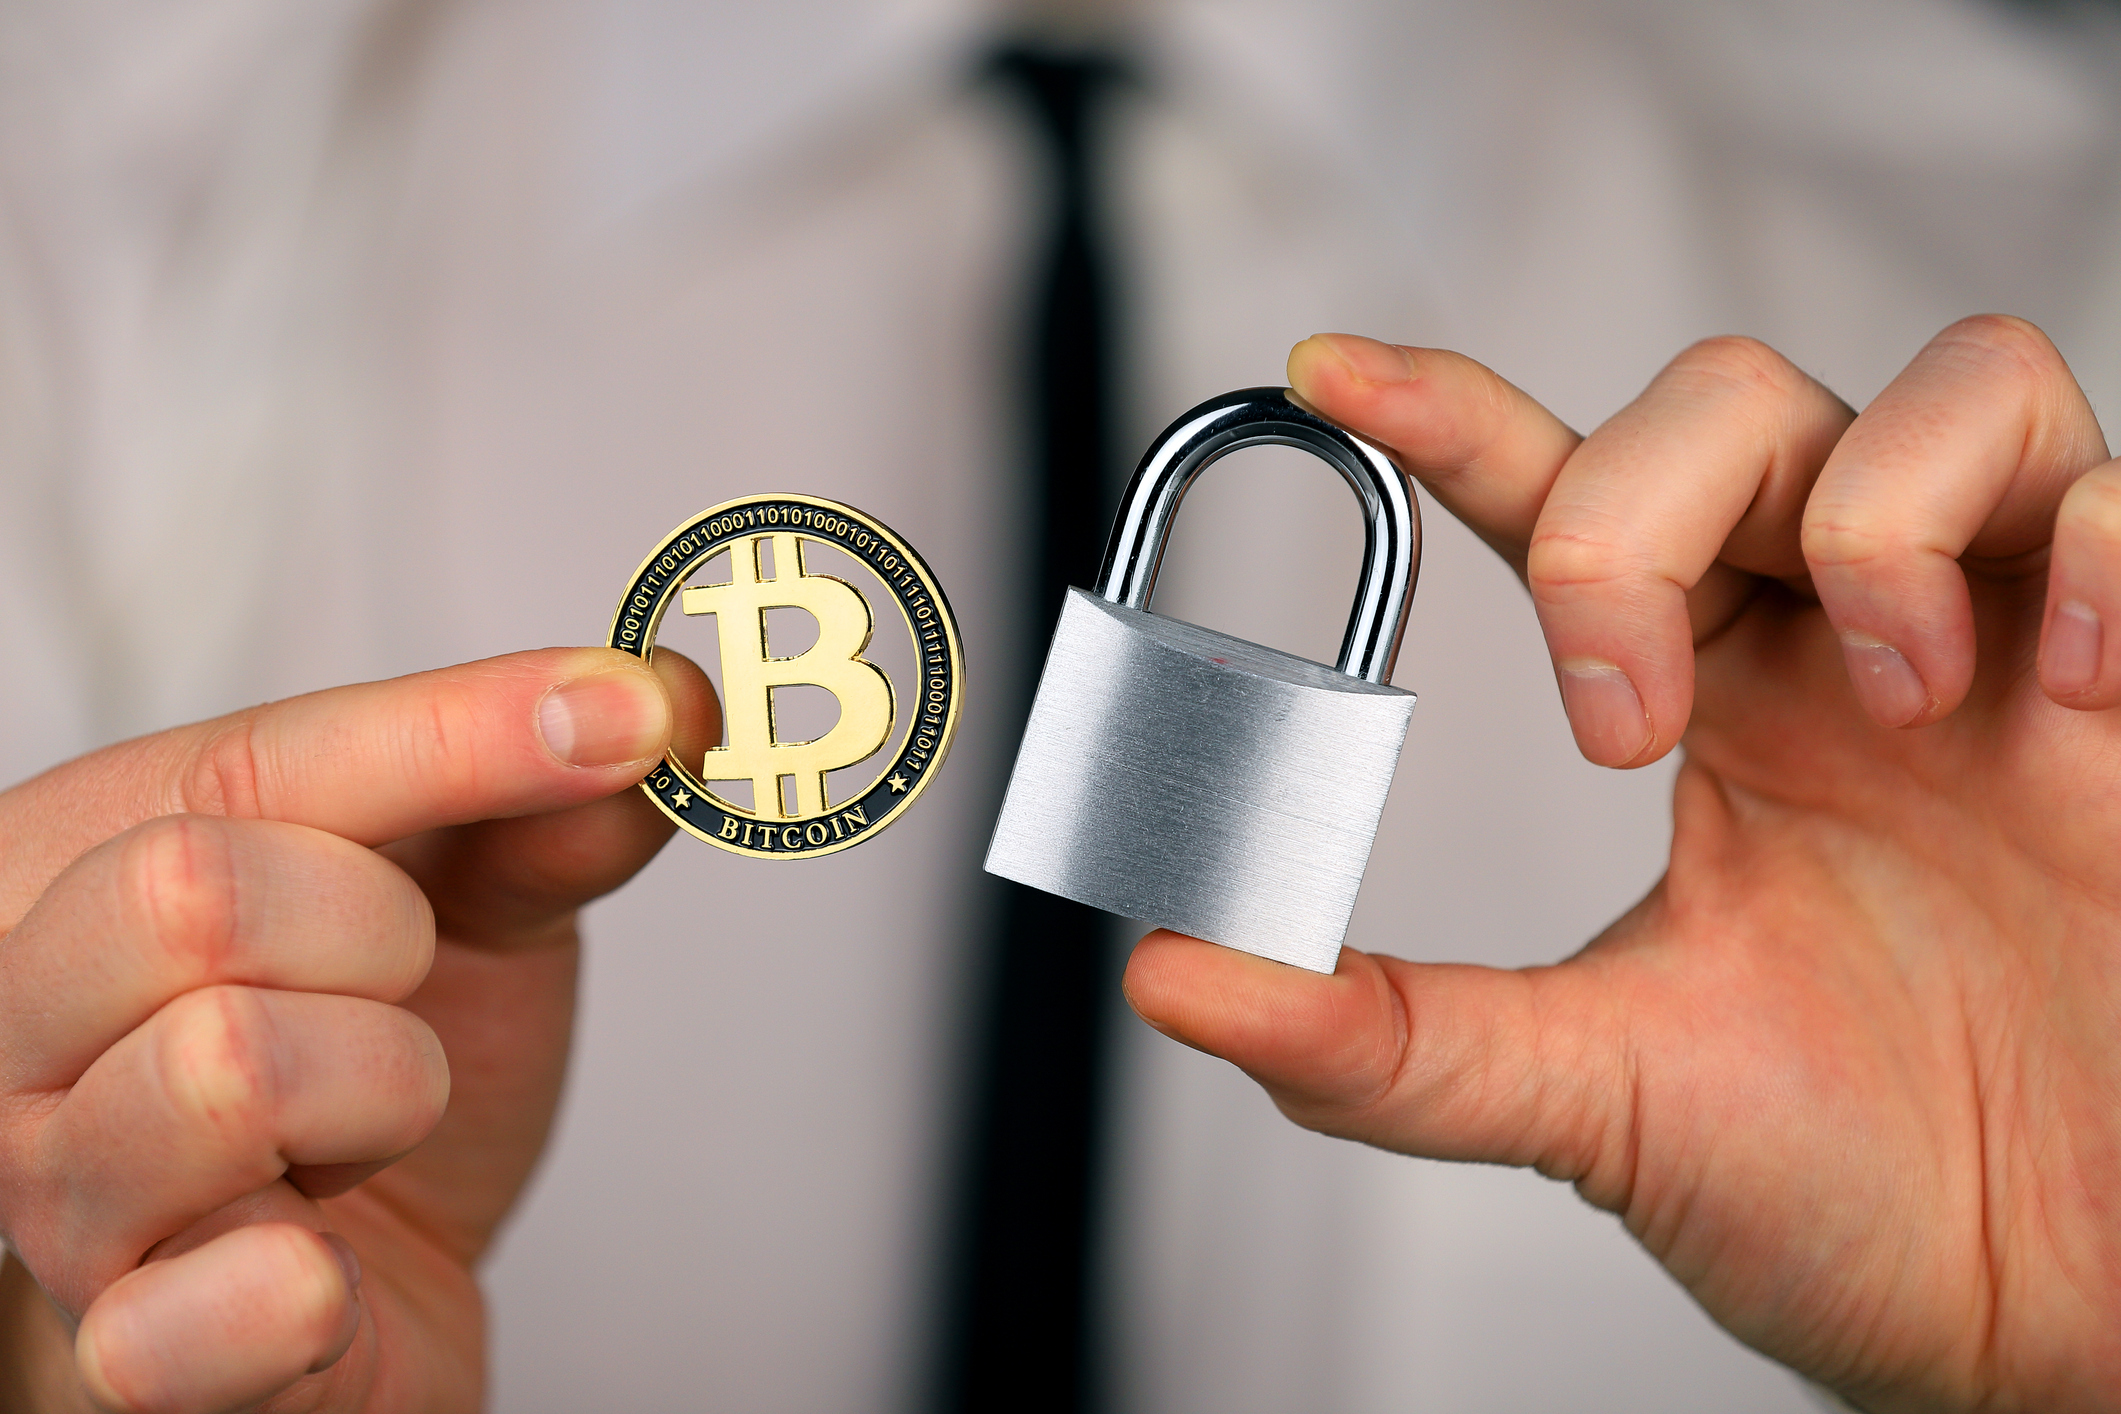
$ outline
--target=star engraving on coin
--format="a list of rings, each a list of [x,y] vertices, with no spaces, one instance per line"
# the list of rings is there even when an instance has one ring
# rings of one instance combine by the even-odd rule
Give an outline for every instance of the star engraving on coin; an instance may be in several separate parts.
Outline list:
[[[610,647],[651,658],[658,630],[673,603],[687,616],[712,618],[719,655],[723,737],[693,761],[669,754],[640,785],[686,833],[735,853],[777,860],[835,853],[875,834],[912,804],[943,759],[957,726],[964,669],[956,624],[933,572],[899,536],[864,512],[823,498],[786,494],[748,497],[706,510],[673,531],[639,567],[611,624]],[[910,709],[901,717],[892,677],[868,656],[881,602],[888,600],[909,637],[912,656]],[[789,740],[780,693],[821,690],[838,706],[830,726],[809,740]],[[816,627],[816,641],[792,655],[769,648],[769,612],[801,610]],[[825,569],[840,564],[833,554],[812,555],[822,546],[859,564],[872,591]],[[705,577],[711,563],[725,566],[716,581]]]

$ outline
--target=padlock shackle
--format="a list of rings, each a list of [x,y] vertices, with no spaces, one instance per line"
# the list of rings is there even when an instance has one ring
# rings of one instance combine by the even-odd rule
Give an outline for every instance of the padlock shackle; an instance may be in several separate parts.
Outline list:
[[[1406,478],[1381,450],[1311,412],[1287,388],[1261,387],[1231,392],[1197,406],[1172,423],[1147,450],[1120,504],[1095,592],[1108,602],[1145,611],[1148,607],[1173,520],[1190,484],[1211,462],[1242,448],[1264,444],[1293,445],[1322,458],[1340,472],[1363,505],[1366,529],[1365,553],[1356,597],[1336,667],[1345,674],[1374,683],[1387,684],[1395,662],[1419,568],[1421,536],[1418,510]]]

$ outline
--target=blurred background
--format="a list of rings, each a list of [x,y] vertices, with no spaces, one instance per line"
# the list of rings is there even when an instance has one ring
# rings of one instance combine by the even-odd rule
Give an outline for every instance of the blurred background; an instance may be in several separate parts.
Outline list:
[[[1947,321],[1983,309],[2026,315],[2053,335],[2104,416],[2121,396],[2121,18],[2102,5],[1964,0],[1179,0],[1017,6],[956,0],[18,0],[0,11],[0,773],[11,781],[103,742],[289,693],[547,643],[599,641],[628,570],[681,518],[749,491],[802,490],[855,503],[900,530],[936,567],[964,623],[972,697],[952,762],[920,808],[868,847],[783,872],[682,841],[593,914],[575,1070],[555,1147],[490,1268],[497,1411],[903,1411],[947,1406],[967,1132],[977,1127],[995,892],[978,867],[1021,713],[1023,655],[1038,648],[1029,350],[1059,206],[1055,142],[991,62],[1004,46],[1113,74],[1084,111],[1090,210],[1105,275],[1112,456],[1121,474],[1159,427],[1205,396],[1280,380],[1288,346],[1323,328],[1468,351],[1586,430],[1617,410],[1684,344],[1726,331],[1762,336],[1860,408]],[[1714,1327],[1609,1218],[1533,1174],[1411,1161],[1295,1130],[1242,1075],[1135,1023],[1106,977],[1083,1381],[1073,1408],[1182,1414],[1804,1411],[1811,1396]],[[1663,864],[1671,765],[1607,773],[1575,756],[1528,601],[1508,570],[1431,504],[1426,562],[1395,681],[1421,694],[1349,942],[1410,957],[1527,965],[1572,953],[1655,882]],[[1188,499],[1157,609],[1330,661],[1360,556],[1360,524],[1332,472],[1278,448],[1232,457]]]

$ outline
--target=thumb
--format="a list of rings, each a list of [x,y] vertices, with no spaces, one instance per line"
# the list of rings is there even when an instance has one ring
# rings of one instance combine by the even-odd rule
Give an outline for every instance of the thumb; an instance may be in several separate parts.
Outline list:
[[[1632,1146],[1631,1066],[1597,970],[1581,961],[1518,972],[1464,965],[1424,965],[1342,949],[1335,974],[1325,977],[1163,930],[1144,937],[1131,959],[1122,985],[1142,1019],[1168,1036],[1234,1063],[1261,1084],[1289,1118],[1309,1128],[1412,1155],[1533,1166],[1555,1178],[1584,1181],[1597,1202],[1613,1207],[1623,1196],[1609,1191],[1606,1176],[1622,1180]]]

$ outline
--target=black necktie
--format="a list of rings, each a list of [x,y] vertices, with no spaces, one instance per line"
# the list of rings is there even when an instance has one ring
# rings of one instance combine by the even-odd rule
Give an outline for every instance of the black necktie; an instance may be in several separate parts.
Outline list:
[[[958,1207],[954,1280],[945,1333],[940,1405],[951,1414],[1089,1414],[1098,1407],[1089,1284],[1101,1142],[1107,1018],[1112,999],[1114,922],[1099,911],[1008,883],[989,954],[961,1203]],[[1051,234],[1037,270],[1023,382],[1034,544],[1026,566],[1034,618],[1025,628],[1020,701],[1026,705],[1067,586],[1093,583],[1107,529],[1112,416],[1111,283],[1097,237],[1094,145],[1097,102],[1120,74],[1109,58],[1010,49],[992,60],[992,77],[1020,95],[1050,155],[1056,185]]]

